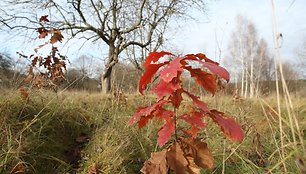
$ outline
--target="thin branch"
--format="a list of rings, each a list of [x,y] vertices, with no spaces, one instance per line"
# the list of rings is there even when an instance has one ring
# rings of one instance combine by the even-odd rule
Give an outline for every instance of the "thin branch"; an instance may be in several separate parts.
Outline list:
[[[121,33],[126,34],[124,33],[129,33],[140,27],[142,21],[143,21],[142,17],[143,11],[144,6],[146,2],[146,0],[142,0],[141,6],[140,6],[137,17],[137,21],[129,28],[125,30],[121,31]]]

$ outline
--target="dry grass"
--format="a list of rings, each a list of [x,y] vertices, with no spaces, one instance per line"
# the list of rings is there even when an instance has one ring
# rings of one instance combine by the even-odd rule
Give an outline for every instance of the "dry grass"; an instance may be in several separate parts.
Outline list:
[[[97,93],[75,92],[65,92],[57,94],[51,92],[39,90],[30,92],[29,100],[23,100],[19,91],[7,90],[0,95],[0,142],[1,146],[0,161],[0,173],[9,173],[18,163],[22,163],[27,173],[63,173],[68,172],[87,173],[92,164],[96,164],[101,173],[138,173],[144,160],[150,156],[150,152],[158,150],[156,142],[157,126],[151,123],[140,131],[137,127],[128,127],[126,123],[129,118],[134,112],[136,107],[148,103],[150,99],[136,95],[126,95],[126,100],[101,95]],[[204,99],[212,107],[236,117],[242,125],[245,133],[245,139],[242,144],[232,143],[225,139],[218,128],[208,120],[210,127],[200,133],[205,138],[215,157],[215,169],[211,171],[203,171],[203,173],[278,173],[283,173],[285,169],[282,164],[286,164],[287,173],[299,173],[296,163],[297,159],[304,159],[305,155],[299,143],[294,144],[293,137],[297,140],[299,136],[303,136],[303,140],[305,145],[306,109],[306,98],[295,98],[292,111],[296,116],[301,130],[293,134],[288,119],[285,105],[281,106],[283,117],[284,147],[280,147],[280,142],[278,122],[279,118],[276,111],[277,103],[273,96],[269,97],[242,101],[234,103],[230,97],[218,95],[214,97],[205,97]],[[80,137],[84,136],[89,140],[81,144],[75,141]],[[279,149],[284,149],[284,158],[280,158]]]

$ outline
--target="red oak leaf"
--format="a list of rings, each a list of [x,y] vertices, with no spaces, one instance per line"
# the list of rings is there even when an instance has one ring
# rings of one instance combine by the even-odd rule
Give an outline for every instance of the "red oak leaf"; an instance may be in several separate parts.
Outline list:
[[[48,18],[48,15],[43,15],[45,16],[41,16],[39,20],[39,22],[50,22]]]
[[[141,77],[139,81],[139,91],[142,95],[143,94],[143,90],[145,89],[147,85],[152,79],[154,75],[158,70],[158,69],[168,63],[166,61],[165,63],[155,64],[151,64],[148,66],[147,66],[145,71]]]
[[[170,121],[171,117],[175,114],[173,113],[175,112],[167,110],[161,107],[159,107],[159,109],[158,107],[154,113],[153,113],[157,119],[165,119],[166,121]]]
[[[147,116],[144,116],[140,117],[139,121],[138,122],[138,126],[140,129],[144,127],[148,122],[148,121],[154,117],[154,116],[155,115],[151,114]]]
[[[170,95],[169,99],[175,108],[178,108],[180,105],[183,99],[182,96],[182,94],[184,90],[181,88],[175,91],[175,92]]]
[[[149,116],[155,111],[163,105],[169,101],[165,100],[162,99],[160,100],[152,105],[152,106],[143,107],[139,107],[132,117],[129,119],[128,124],[129,125],[131,125],[139,121],[142,116],[145,117]]]
[[[196,55],[192,54],[188,54],[186,55],[185,55],[183,60],[185,61],[186,60],[198,60],[198,57]]]
[[[184,90],[184,94],[185,93],[193,100],[193,104],[194,104],[200,109],[204,112],[208,112],[209,110],[207,103],[204,102],[198,99],[200,98],[196,96],[192,94],[191,94],[188,92]]]
[[[165,52],[164,51],[160,52],[150,52],[147,58],[146,59],[145,64],[144,62],[144,67],[148,67],[151,63],[152,62],[156,62],[162,57],[166,55],[172,55],[173,57],[173,54],[169,52]]]
[[[185,60],[195,60],[199,61],[199,60],[212,63],[216,65],[219,65],[219,63],[212,60],[206,57],[206,55],[202,53],[197,53],[199,54],[189,54],[185,55],[184,61]]]
[[[228,82],[229,82],[229,77],[230,79],[228,71],[224,68],[213,63],[209,62],[198,61],[200,62],[200,63],[212,73],[218,75],[224,79]]]
[[[244,135],[240,125],[232,118],[227,116],[223,113],[216,110],[211,110],[210,114],[209,114],[210,116],[213,120],[215,122],[221,127],[221,129],[226,136],[232,141],[238,141],[241,143],[243,140]]]
[[[171,120],[165,123],[161,128],[158,133],[158,143],[160,147],[161,147],[167,143],[174,131],[175,125],[174,121],[171,118]]]
[[[214,75],[211,74],[204,71],[199,68],[193,68],[189,66],[185,67],[185,69],[189,71],[191,76],[195,78],[196,82],[200,85],[206,90],[214,94],[216,90],[216,81]]]
[[[201,60],[205,60],[205,62],[214,63],[212,64],[219,65],[219,63],[212,60],[206,57],[206,55],[202,53],[199,53],[195,55],[197,57]]]
[[[187,122],[192,125],[194,125],[200,128],[204,128],[207,124],[202,121],[202,118],[206,116],[203,113],[199,112],[192,112],[189,114],[185,114],[179,117],[179,119],[181,119]]]
[[[178,73],[179,75],[181,71],[182,73],[183,68],[181,67],[183,66],[180,61],[184,58],[181,57],[177,57],[169,63],[167,67],[166,67],[162,70],[160,72],[160,78],[164,80],[164,81],[168,83],[174,79],[172,78],[178,77]]]
[[[157,103],[155,110],[150,113],[149,115],[145,116],[141,116],[139,121],[138,122],[138,127],[141,128],[145,126],[151,118],[152,119],[154,116],[159,119],[163,119],[167,121],[167,122],[171,120],[171,118],[174,114],[174,112],[170,111],[165,109],[160,106],[160,102],[158,105]]]
[[[150,106],[146,107],[139,107],[132,117],[129,119],[128,124],[129,126],[137,122],[138,122],[141,117],[141,116],[146,115],[151,108]]]
[[[178,82],[176,82],[178,81],[174,79],[169,83],[167,83],[161,79],[157,85],[153,88],[153,92],[160,98],[161,98],[167,95],[172,93],[181,87],[180,83]]]

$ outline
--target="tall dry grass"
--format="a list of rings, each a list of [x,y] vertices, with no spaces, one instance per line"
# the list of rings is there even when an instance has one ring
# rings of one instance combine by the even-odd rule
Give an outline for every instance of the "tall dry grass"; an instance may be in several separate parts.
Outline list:
[[[18,90],[10,90],[0,93],[0,111],[1,115],[0,132],[1,153],[0,158],[0,173],[9,173],[21,163],[26,173],[63,173],[68,172],[73,173],[87,173],[94,163],[101,173],[138,173],[144,160],[148,159],[151,152],[159,150],[156,142],[158,127],[152,123],[142,129],[135,127],[128,127],[126,123],[135,110],[136,106],[145,105],[151,101],[151,97],[146,98],[137,94],[124,94],[120,97],[104,96],[98,93],[90,93],[74,91],[67,91],[57,94],[53,92],[42,90],[29,90],[29,100],[24,100]],[[302,147],[299,141],[301,135],[305,145],[306,109],[306,98],[296,97],[292,102],[291,114],[287,112],[286,98],[281,97],[281,104],[282,117],[280,118],[277,109],[277,102],[274,96],[246,99],[234,102],[231,96],[225,96],[220,93],[213,97],[207,95],[203,98],[210,106],[233,116],[241,123],[245,134],[245,138],[242,144],[234,144],[225,139],[218,127],[213,124],[199,134],[207,142],[209,147],[212,151],[215,158],[215,170],[202,172],[205,173],[281,173],[285,170],[282,164],[285,163],[287,173],[298,173],[300,169],[297,163],[304,159]],[[299,133],[296,128],[293,135],[289,117],[293,112],[300,128]],[[282,147],[279,124],[279,118],[283,123],[282,129],[284,142]],[[80,145],[76,140],[83,137],[87,138],[85,142]],[[282,148],[284,152],[284,158],[280,158],[279,150]],[[186,108],[181,108],[181,110],[187,109],[188,103],[186,103]],[[211,120],[206,120],[209,124]],[[295,145],[294,136],[296,141]]]

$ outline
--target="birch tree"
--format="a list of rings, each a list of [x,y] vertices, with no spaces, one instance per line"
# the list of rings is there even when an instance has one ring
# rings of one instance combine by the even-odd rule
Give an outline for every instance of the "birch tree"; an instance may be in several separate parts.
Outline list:
[[[229,67],[230,71],[234,71],[233,75],[234,74],[239,75],[237,77],[241,87],[240,91],[240,95],[244,97],[255,97],[259,92],[259,82],[265,78],[271,80],[270,76],[271,74],[270,59],[269,54],[267,48],[267,42],[263,39],[258,39],[257,29],[253,23],[247,19],[241,16],[237,16],[236,23],[236,29],[232,32],[230,41],[229,42],[229,54],[228,58],[225,62]]]

